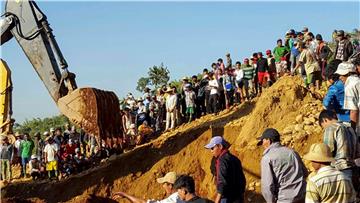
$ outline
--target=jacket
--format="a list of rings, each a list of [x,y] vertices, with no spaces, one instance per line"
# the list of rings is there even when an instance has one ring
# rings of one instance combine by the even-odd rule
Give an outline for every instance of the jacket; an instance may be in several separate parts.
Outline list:
[[[345,110],[343,109],[344,103],[344,92],[345,90],[343,82],[339,80],[333,83],[329,88],[327,93],[323,100],[323,104],[326,109],[335,111],[337,114],[338,118],[340,121],[349,122],[350,120],[350,114],[349,110]]]
[[[216,182],[217,192],[221,194],[222,198],[226,198],[231,201],[234,201],[242,197],[245,191],[246,181],[245,176],[243,172],[241,161],[236,157],[230,153],[225,149],[219,156],[216,161]]]

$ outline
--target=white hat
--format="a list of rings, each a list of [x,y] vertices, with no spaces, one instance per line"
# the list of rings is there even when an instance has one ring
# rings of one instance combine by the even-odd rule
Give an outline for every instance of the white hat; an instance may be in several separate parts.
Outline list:
[[[349,73],[356,72],[355,70],[355,66],[351,63],[347,62],[343,62],[339,64],[337,69],[335,73],[339,75],[347,75]]]
[[[134,124],[130,124],[130,129],[132,129],[136,128],[136,125]]]
[[[326,144],[322,143],[314,143],[316,144],[312,144],[309,150],[309,151],[305,156],[304,154],[304,159],[306,160],[318,162],[332,162],[335,160],[332,156],[330,149]]]
[[[38,158],[34,153],[32,156],[31,154],[31,159],[37,159]]]
[[[166,182],[167,183],[174,184],[177,178],[177,176],[176,172],[168,172],[164,177],[160,178],[157,179],[157,182],[161,184]]]
[[[48,136],[49,134],[48,130],[47,132],[46,130],[43,134],[44,136]]]
[[[54,128],[50,128],[50,132],[54,132],[55,131]]]

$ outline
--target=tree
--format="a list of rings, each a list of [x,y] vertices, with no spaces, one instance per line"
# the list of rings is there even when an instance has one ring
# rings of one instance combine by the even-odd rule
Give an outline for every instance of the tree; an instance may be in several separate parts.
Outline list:
[[[168,85],[167,84],[170,78],[170,72],[167,67],[166,68],[162,62],[159,66],[154,66],[149,68],[148,75],[147,77],[142,77],[138,79],[136,90],[140,91],[138,92],[143,92],[145,88],[145,87],[150,86],[156,89],[164,85]]]
[[[142,77],[138,80],[136,90],[140,91],[138,92],[143,92],[146,86],[147,87],[150,83],[150,79],[147,77]]]
[[[156,89],[162,86],[167,84],[170,78],[170,73],[167,67],[164,67],[163,63],[161,63],[160,66],[154,66],[151,68],[149,68],[148,74],[151,85],[153,85]]]
[[[31,120],[26,120],[21,124],[16,123],[14,126],[14,131],[17,132],[24,133],[28,133],[31,135],[35,134],[37,132],[43,133],[43,132],[47,131],[51,128],[55,128],[59,127],[63,128],[66,123],[70,123],[68,118],[63,115],[58,115],[60,116],[55,116],[48,118],[41,119],[39,118],[34,118]]]

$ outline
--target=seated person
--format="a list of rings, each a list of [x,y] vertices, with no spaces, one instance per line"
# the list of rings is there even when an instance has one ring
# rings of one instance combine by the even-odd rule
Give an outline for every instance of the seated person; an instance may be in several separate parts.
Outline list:
[[[138,128],[138,135],[136,141],[137,141],[136,144],[141,144],[146,140],[153,135],[154,131],[150,126],[149,126],[147,121],[144,121]]]
[[[30,169],[30,175],[31,175],[33,180],[39,179],[41,177],[41,173],[44,171],[44,167],[42,167],[42,165],[40,161],[38,159],[36,155],[32,155],[31,158],[30,165],[29,163]]]

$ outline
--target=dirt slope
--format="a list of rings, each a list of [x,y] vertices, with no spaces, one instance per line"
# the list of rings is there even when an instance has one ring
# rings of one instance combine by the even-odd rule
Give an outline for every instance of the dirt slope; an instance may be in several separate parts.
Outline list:
[[[282,133],[282,141],[286,144],[293,147],[302,154],[308,150],[310,143],[321,141],[321,130],[316,121],[317,115],[321,109],[321,102],[313,97],[308,91],[303,88],[301,78],[285,76],[262,94],[256,101],[243,104],[232,109],[223,111],[218,116],[208,115],[189,124],[184,125],[172,132],[166,133],[152,142],[137,148],[130,152],[117,157],[112,157],[110,161],[93,170],[72,177],[63,181],[48,183],[50,182],[23,183],[13,184],[3,188],[2,193],[3,200],[7,201],[28,200],[42,202],[112,202],[109,198],[113,192],[121,190],[146,199],[151,198],[160,198],[164,196],[160,185],[154,180],[169,171],[191,174],[195,179],[199,195],[213,199],[215,189],[210,169],[211,154],[203,147],[213,135],[223,135],[232,145],[230,150],[240,158],[243,164],[247,179],[248,187],[246,198],[248,202],[259,202],[263,201],[259,191],[260,186],[259,181],[260,163],[262,149],[256,146],[256,139],[266,127],[275,127]],[[118,202],[126,202],[123,198]]]

